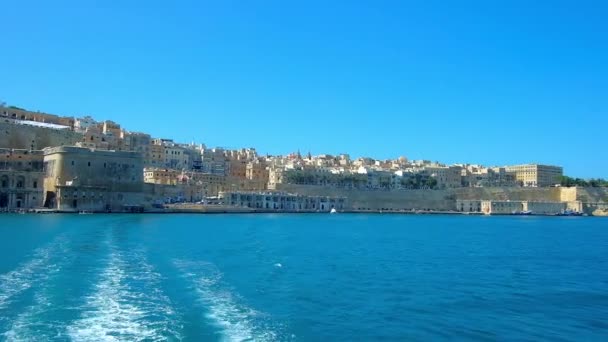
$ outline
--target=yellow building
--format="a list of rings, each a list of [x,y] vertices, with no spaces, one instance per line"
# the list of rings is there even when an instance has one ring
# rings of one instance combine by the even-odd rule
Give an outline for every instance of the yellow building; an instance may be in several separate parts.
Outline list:
[[[234,158],[229,160],[229,173],[228,175],[233,178],[244,180],[246,179],[246,175],[247,165],[248,163],[246,159],[236,158]]]
[[[526,164],[522,165],[506,166],[505,168],[506,172],[514,174],[515,180],[525,187],[545,187],[559,184],[563,175],[563,168],[558,166],[543,165],[537,164]]]
[[[42,205],[43,193],[43,156],[42,151],[19,150],[9,149],[0,149],[0,210],[24,209],[38,207]]]
[[[144,168],[144,182],[149,183],[169,185],[174,185],[178,184],[178,179],[182,172],[177,170],[172,169],[150,168]]]
[[[439,166],[429,166],[424,168],[429,175],[437,180],[437,187],[442,188],[457,188],[462,186],[462,168],[459,166],[451,166],[447,167]]]
[[[104,150],[97,150],[78,147],[64,146],[44,149],[44,168],[45,172],[44,185],[45,194],[44,207],[62,210],[82,210],[101,211],[106,210],[119,211],[128,210],[133,207],[143,205],[143,170],[141,154],[136,152],[120,152]]]
[[[256,161],[248,162],[246,166],[245,178],[252,180],[259,180],[257,179],[268,180],[268,171],[266,168],[266,163],[257,159]]]
[[[217,196],[220,191],[224,191],[227,186],[227,176],[215,174],[207,173],[196,172],[192,172],[186,175],[189,177],[188,181],[195,184],[200,184],[202,192],[204,196]]]
[[[165,163],[165,147],[161,144],[151,144],[149,152],[149,157],[144,159],[144,165],[150,167],[164,167]]]
[[[485,200],[481,202],[481,212],[487,215],[498,214],[511,214],[521,212],[525,209],[522,201],[497,201]]]

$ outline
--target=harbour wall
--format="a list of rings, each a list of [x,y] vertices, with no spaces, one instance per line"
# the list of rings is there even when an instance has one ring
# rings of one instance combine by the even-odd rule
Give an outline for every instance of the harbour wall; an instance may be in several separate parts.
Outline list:
[[[506,201],[553,202],[569,202],[582,201],[585,212],[592,213],[592,209],[598,207],[604,207],[604,203],[608,204],[608,188],[546,188],[496,187],[474,188],[460,188],[440,190],[398,190],[390,191],[345,189],[306,185],[280,184],[277,190],[306,195],[338,196],[347,198],[346,207],[353,210],[457,210],[456,200],[483,200]]]

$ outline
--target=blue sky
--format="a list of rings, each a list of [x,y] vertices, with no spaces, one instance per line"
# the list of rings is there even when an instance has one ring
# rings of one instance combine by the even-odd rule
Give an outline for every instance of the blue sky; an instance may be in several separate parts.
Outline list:
[[[608,2],[602,1],[279,1],[112,1],[2,1],[2,18],[0,66],[0,100],[22,107],[65,115],[85,115],[118,121],[126,128],[186,142],[197,141],[211,146],[256,147],[260,153],[280,154],[295,151],[389,158],[405,155],[409,158],[496,165],[535,162],[563,165],[567,174],[582,177],[608,177],[608,130]]]

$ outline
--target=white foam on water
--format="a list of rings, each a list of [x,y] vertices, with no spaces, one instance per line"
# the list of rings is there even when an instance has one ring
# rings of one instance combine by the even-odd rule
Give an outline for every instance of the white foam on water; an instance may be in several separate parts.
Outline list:
[[[12,278],[12,280],[19,279],[23,280],[25,275],[32,275],[32,278],[23,284],[28,284],[17,288],[22,292],[29,288],[35,289],[33,304],[29,306],[14,319],[10,323],[10,329],[2,334],[8,341],[25,341],[40,340],[42,332],[40,330],[54,326],[52,322],[44,322],[37,317],[52,308],[52,304],[48,296],[49,285],[71,259],[71,254],[67,246],[67,242],[64,236],[60,236],[52,243],[48,246],[39,250],[34,254],[40,256],[26,263],[26,267],[20,272],[15,272],[21,276]]]
[[[38,248],[32,253],[32,258],[21,264],[15,269],[7,273],[0,275],[0,310],[3,309],[13,301],[15,297],[39,283],[45,282],[56,265],[51,265],[51,259],[56,253],[60,253],[65,250],[65,236],[60,236],[44,247]]]
[[[102,273],[99,282],[95,285],[93,294],[87,297],[86,303],[82,308],[81,318],[66,328],[71,339],[77,341],[150,341],[181,340],[180,331],[182,326],[178,316],[172,306],[169,298],[165,296],[160,288],[161,275],[147,262],[141,253],[133,252],[123,253],[112,247],[108,264]]]
[[[34,300],[35,304],[29,307],[23,312],[13,321],[9,330],[2,335],[9,341],[24,341],[41,340],[42,333],[38,330],[42,327],[51,328],[52,324],[45,322],[41,322],[36,319],[37,316],[43,313],[52,306],[52,304],[46,294],[46,289],[41,289],[34,296]],[[59,268],[54,268],[53,273],[59,272]]]
[[[220,328],[223,334],[222,339],[226,341],[273,341],[278,340],[277,333],[262,323],[266,315],[251,308],[244,304],[243,300],[221,283],[222,274],[213,264],[206,262],[194,262],[179,260],[174,260],[174,264],[180,271],[183,277],[189,280],[200,300],[208,311],[205,316],[216,326]]]

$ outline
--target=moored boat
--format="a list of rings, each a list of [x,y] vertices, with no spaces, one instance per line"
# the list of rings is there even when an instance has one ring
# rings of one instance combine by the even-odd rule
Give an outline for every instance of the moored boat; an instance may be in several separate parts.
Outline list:
[[[565,210],[560,213],[557,214],[557,216],[583,216],[583,213],[577,211],[571,210]]]

